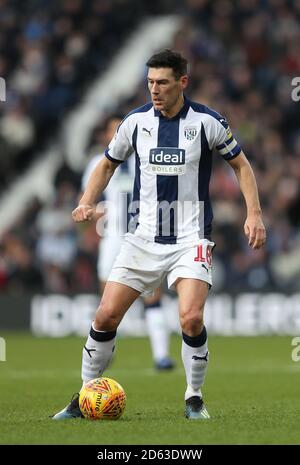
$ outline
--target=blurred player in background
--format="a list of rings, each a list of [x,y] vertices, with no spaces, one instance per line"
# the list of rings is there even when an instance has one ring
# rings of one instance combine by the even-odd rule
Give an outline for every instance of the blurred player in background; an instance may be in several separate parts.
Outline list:
[[[187,62],[180,54],[166,50],[152,56],[148,61],[148,85],[152,101],[128,114],[119,127],[117,134],[108,147],[106,155],[93,172],[79,205],[72,213],[75,222],[86,222],[95,217],[95,203],[108,184],[117,167],[135,153],[136,166],[133,201],[137,202],[135,228],[127,234],[108,280],[86,344],[90,352],[83,350],[82,369],[82,379],[84,383],[102,374],[110,361],[115,345],[116,332],[119,324],[129,307],[144,292],[152,293],[167,276],[169,288],[175,288],[179,298],[179,314],[182,331],[182,357],[187,383],[185,394],[185,417],[192,420],[204,420],[210,418],[204,403],[201,389],[203,385],[209,359],[207,333],[203,317],[205,303],[212,280],[211,268],[214,243],[211,238],[213,217],[209,196],[209,185],[212,163],[212,153],[214,149],[228,162],[235,172],[245,200],[247,213],[244,229],[250,247],[257,250],[265,244],[266,236],[255,178],[251,166],[234,137],[225,118],[206,106],[189,100],[183,93],[188,83]],[[52,417],[57,420],[82,416],[79,407],[77,394],[66,408]]]
[[[102,295],[116,257],[120,250],[123,237],[126,233],[129,219],[127,212],[132,190],[135,165],[133,157],[119,166],[120,168],[115,174],[105,191],[105,200],[107,203],[106,215],[110,216],[104,236],[99,239],[99,249],[97,267],[97,271],[100,287],[100,293]],[[169,332],[162,304],[161,295],[161,289],[157,288],[153,296],[144,297],[143,301],[145,313],[145,319],[150,340],[153,360],[155,368],[160,371],[169,370],[174,367],[174,363],[169,356]],[[123,118],[118,114],[112,114],[106,120],[103,126],[102,136],[104,148],[106,148],[114,136]],[[93,156],[86,167],[82,179],[82,189],[81,198],[87,187],[92,172],[104,157],[104,153]],[[135,302],[130,309],[134,311]],[[125,206],[122,202],[122,199],[126,201]],[[121,228],[117,227],[119,224]]]

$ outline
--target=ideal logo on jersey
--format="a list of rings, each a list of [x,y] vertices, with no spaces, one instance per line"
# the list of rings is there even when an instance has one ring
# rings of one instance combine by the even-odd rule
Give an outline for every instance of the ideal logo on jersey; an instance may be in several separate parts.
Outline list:
[[[186,150],[172,147],[160,147],[156,148],[150,149],[149,158],[149,164],[151,172],[157,174],[167,175],[174,176],[181,175],[185,173],[185,151]]]

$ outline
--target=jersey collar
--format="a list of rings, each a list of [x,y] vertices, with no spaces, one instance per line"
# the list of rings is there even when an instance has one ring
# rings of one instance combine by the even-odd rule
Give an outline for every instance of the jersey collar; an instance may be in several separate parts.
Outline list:
[[[190,107],[190,103],[189,99],[185,96],[184,97],[184,104],[180,110],[175,116],[171,118],[167,118],[163,116],[159,110],[156,110],[154,107],[154,115],[158,117],[163,118],[170,121],[176,120],[182,118],[186,118],[186,116],[188,112]]]

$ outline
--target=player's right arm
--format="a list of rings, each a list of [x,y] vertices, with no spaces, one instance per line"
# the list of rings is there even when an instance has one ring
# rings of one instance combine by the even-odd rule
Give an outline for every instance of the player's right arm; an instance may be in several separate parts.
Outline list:
[[[85,191],[79,203],[79,206],[71,213],[75,222],[83,222],[98,218],[100,216],[96,214],[95,203],[108,184],[115,170],[119,164],[123,162],[133,153],[132,134],[134,130],[133,119],[131,118],[125,118],[119,127],[114,137],[105,152],[105,157],[101,160],[92,173]]]
[[[88,182],[85,192],[80,200],[77,208],[73,210],[72,215],[74,221],[78,223],[93,220],[91,219],[96,219],[96,201],[107,186],[114,172],[118,165],[118,163],[115,163],[108,159],[109,158],[104,157],[98,164],[93,171]]]

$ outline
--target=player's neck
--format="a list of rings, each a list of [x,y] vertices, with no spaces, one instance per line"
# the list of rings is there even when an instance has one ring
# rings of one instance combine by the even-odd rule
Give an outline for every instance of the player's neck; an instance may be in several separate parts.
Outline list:
[[[183,106],[184,104],[184,97],[185,96],[181,95],[180,96],[174,105],[169,110],[165,110],[161,111],[161,113],[164,117],[169,118],[171,118],[177,115]]]

